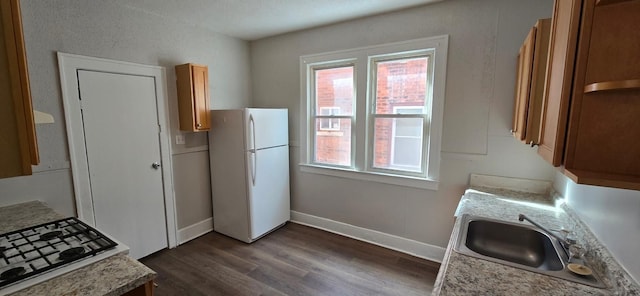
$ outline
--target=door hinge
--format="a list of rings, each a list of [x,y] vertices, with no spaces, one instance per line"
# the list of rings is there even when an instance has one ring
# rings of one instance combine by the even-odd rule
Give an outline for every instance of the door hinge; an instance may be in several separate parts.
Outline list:
[[[162,133],[162,126],[160,125],[158,125],[158,133]]]

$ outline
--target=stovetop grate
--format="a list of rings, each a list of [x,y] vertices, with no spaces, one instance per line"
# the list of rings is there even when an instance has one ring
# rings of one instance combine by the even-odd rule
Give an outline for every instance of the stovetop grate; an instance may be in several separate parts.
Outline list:
[[[97,254],[117,246],[115,242],[85,223],[73,217],[62,219],[3,234],[0,234],[0,288],[12,284],[39,274]]]

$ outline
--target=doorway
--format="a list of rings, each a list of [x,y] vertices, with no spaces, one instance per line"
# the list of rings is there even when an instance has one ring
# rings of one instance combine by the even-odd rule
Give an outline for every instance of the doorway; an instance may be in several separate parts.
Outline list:
[[[77,210],[79,218],[112,236],[130,247],[130,255],[137,259],[164,248],[176,246],[175,207],[171,174],[170,147],[168,132],[165,68],[58,53],[68,138],[70,150]]]

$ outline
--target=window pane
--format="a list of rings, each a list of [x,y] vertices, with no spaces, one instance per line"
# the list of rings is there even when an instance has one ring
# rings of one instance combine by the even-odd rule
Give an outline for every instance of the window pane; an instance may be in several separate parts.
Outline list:
[[[324,164],[347,166],[351,166],[351,119],[339,119],[335,118],[327,119],[324,118],[320,119],[316,119],[315,140],[315,145],[314,162]]]
[[[421,172],[422,156],[423,132],[423,118],[378,118],[375,120],[374,137],[374,167],[379,168],[417,172]]]
[[[376,72],[376,97],[375,114],[409,114],[397,107],[411,106],[424,107],[427,93],[427,71],[428,57],[414,58],[375,62]],[[423,110],[418,109],[419,113],[423,113]]]
[[[322,130],[340,130],[340,123],[339,119],[327,118],[322,118],[324,119],[320,119],[320,125],[319,129]],[[338,107],[320,107],[319,111],[319,115],[339,115],[340,113],[340,108]]]
[[[353,111],[354,92],[353,77],[354,66],[315,70],[315,90],[316,114],[321,115],[352,115]],[[332,113],[326,114],[321,113],[324,107],[334,111]]]
[[[394,137],[422,137],[422,119],[410,118],[396,118],[394,126],[395,126]]]

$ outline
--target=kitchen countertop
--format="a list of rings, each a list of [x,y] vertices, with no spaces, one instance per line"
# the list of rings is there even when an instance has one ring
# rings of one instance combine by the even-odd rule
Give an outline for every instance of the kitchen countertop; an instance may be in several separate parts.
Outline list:
[[[608,289],[600,289],[585,285],[564,280],[461,254],[452,249],[461,228],[461,219],[456,219],[449,243],[433,291],[433,295],[636,295],[640,295],[640,288],[618,264],[604,247],[577,217],[570,208],[559,201],[560,197],[554,194],[526,192],[506,189],[474,186],[466,191],[459,204],[455,216],[459,218],[467,214],[518,223],[518,214],[522,213],[549,229],[571,229],[579,244],[586,245],[589,251],[585,257],[589,266],[601,275],[602,281],[607,285]]]
[[[146,283],[156,277],[155,272],[136,260],[131,258],[124,254],[118,254],[38,284],[11,294],[11,296],[42,295],[52,296],[59,295],[120,295]],[[34,201],[0,208],[0,233],[4,233],[44,223],[64,218],[40,201]]]

